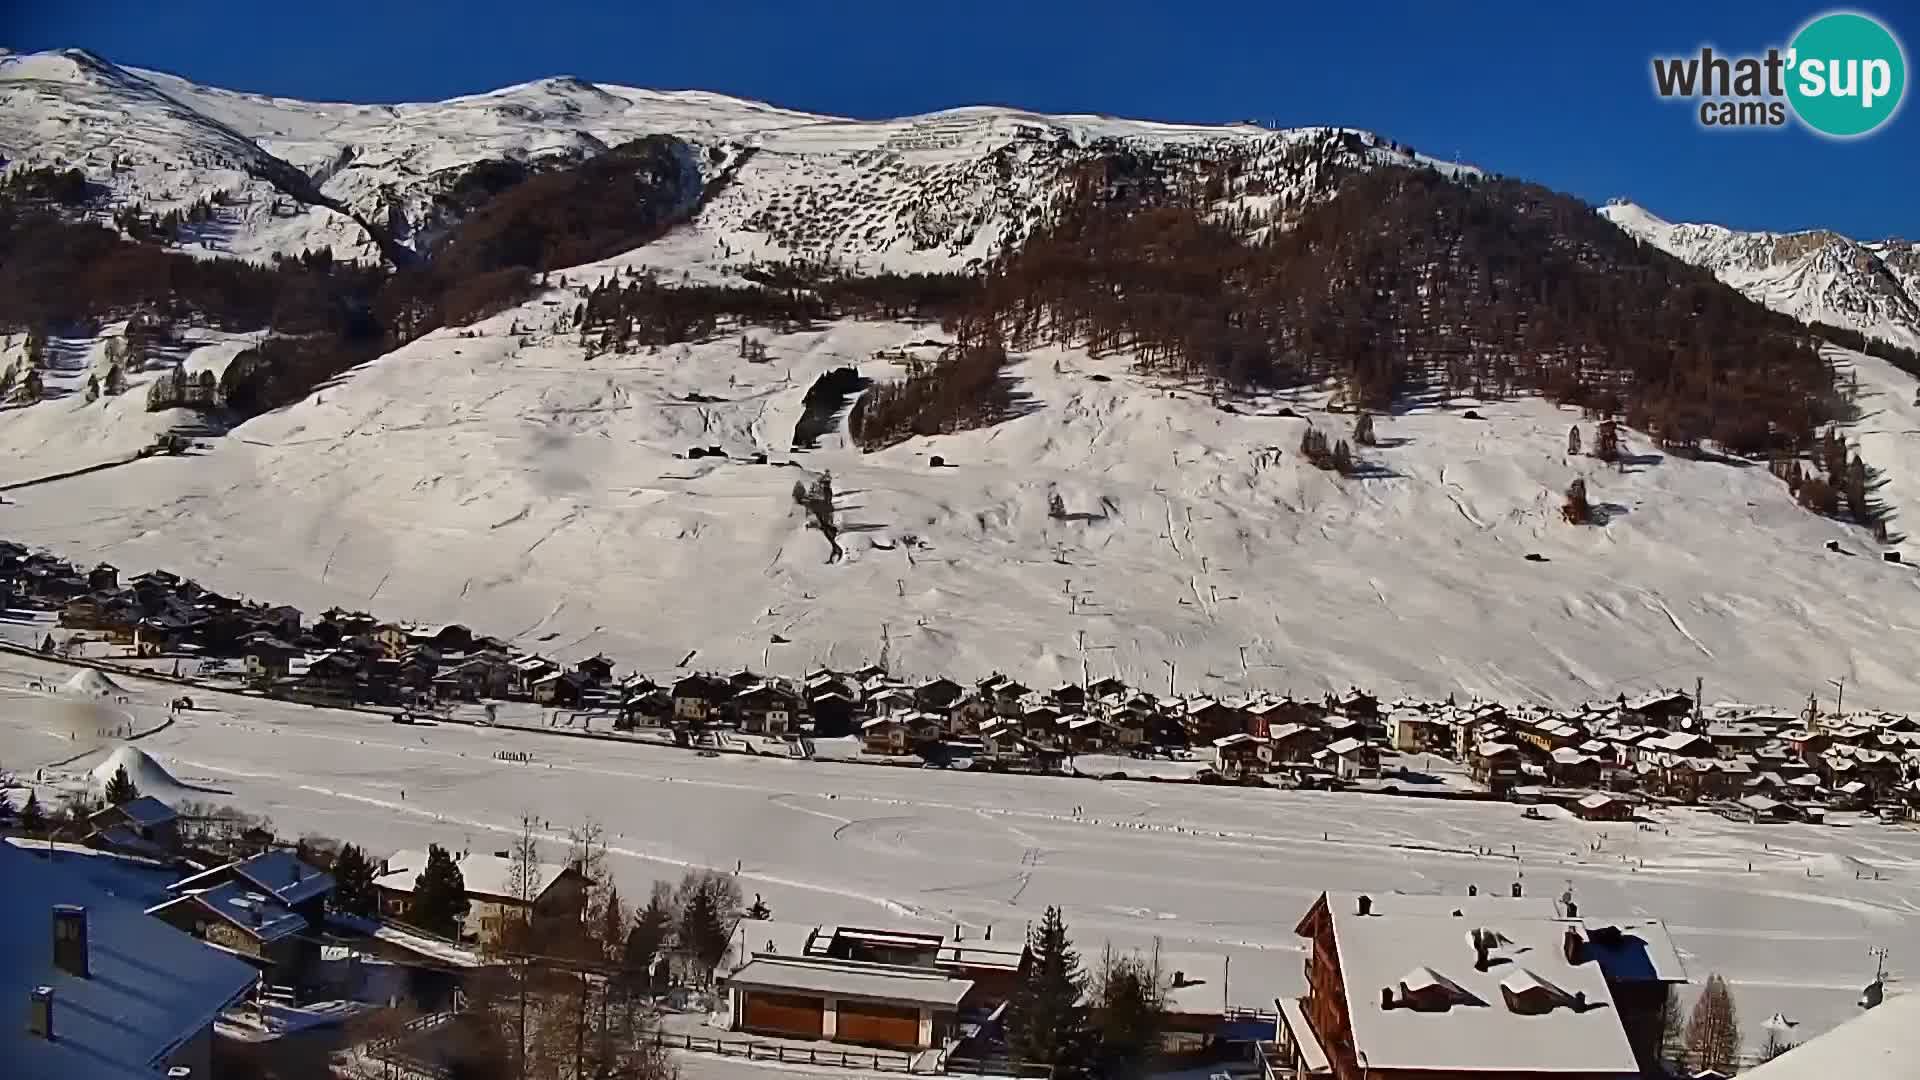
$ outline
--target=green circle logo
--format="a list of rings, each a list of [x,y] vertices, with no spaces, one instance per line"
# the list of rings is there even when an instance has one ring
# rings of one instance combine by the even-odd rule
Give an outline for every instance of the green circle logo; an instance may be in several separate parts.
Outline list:
[[[1888,29],[1872,17],[1850,12],[1840,12],[1820,16],[1801,29],[1790,44],[1787,95],[1798,117],[1812,130],[1830,136],[1844,138],[1867,134],[1884,124],[1898,110],[1905,88],[1905,57],[1899,42]]]

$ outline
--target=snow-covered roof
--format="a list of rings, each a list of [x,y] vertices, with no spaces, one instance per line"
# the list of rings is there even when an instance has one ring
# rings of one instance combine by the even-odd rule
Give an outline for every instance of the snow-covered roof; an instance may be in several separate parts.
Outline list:
[[[1600,915],[1587,915],[1582,918],[1585,928],[1587,952],[1597,961],[1609,980],[1615,984],[1641,982],[1684,983],[1688,981],[1688,972],[1663,921],[1639,916],[1616,918]]]
[[[1595,809],[1622,802],[1618,797],[1602,792],[1597,792],[1585,796],[1578,800],[1577,805],[1589,809]]]
[[[210,888],[223,881],[238,878],[273,896],[282,904],[295,906],[331,891],[335,886],[331,875],[306,864],[290,852],[273,850],[195,874],[174,884],[172,890],[177,893]]]
[[[1344,757],[1358,752],[1364,748],[1366,744],[1358,739],[1349,737],[1333,742],[1326,747],[1325,751],[1337,757]]]
[[[177,815],[169,805],[154,796],[141,796],[128,802],[119,805],[117,809],[135,824],[149,828],[163,825],[176,819]],[[94,816],[105,813],[104,809]]]
[[[9,1080],[88,1080],[153,1079],[155,1065],[253,987],[258,973],[249,964],[146,915],[140,906],[106,891],[73,870],[65,857],[52,860],[8,844],[0,847],[0,944],[0,995],[21,1008],[5,1026],[0,1050]],[[62,903],[86,908],[90,978],[64,973],[52,964],[51,910]],[[36,1037],[28,1033],[23,1014],[30,992],[41,985],[53,989],[54,1040]]]
[[[490,852],[471,852],[455,858],[467,894],[510,900],[517,898],[518,893],[512,880],[514,860]],[[427,864],[426,852],[408,849],[398,852],[387,859],[388,873],[375,878],[376,887],[401,894],[411,894],[420,873]],[[571,869],[567,865],[543,862],[535,863],[541,893]]]
[[[253,890],[242,880],[229,880],[209,888],[192,890],[149,911],[152,915],[163,909],[185,904],[196,904],[266,944],[299,934],[307,929],[307,920],[268,894]]]
[[[1920,992],[1889,996],[1878,1006],[1772,1060],[1740,1073],[1743,1080],[1831,1080],[1841,1077],[1851,1080],[1911,1080],[1920,1059]]]
[[[950,978],[942,971],[846,961],[829,961],[811,958],[756,957],[729,977],[730,986],[845,998],[901,1002],[953,1009],[974,985],[970,980]]]
[[[723,962],[731,968],[742,966],[755,955],[763,954],[789,956],[806,956],[808,946],[820,929],[817,924],[747,919],[743,918],[735,925],[734,946],[745,956],[738,956]]]
[[[1357,915],[1353,908],[1333,906],[1331,910],[1356,1051],[1370,1070],[1411,1069],[1446,1071],[1577,1072],[1604,1075],[1637,1073],[1636,1058],[1598,962],[1568,963],[1564,937],[1578,923],[1555,918],[1496,917],[1479,911],[1473,919],[1439,915]],[[1382,1007],[1382,993],[1408,978],[1409,966],[1457,989],[1446,1008]],[[1505,986],[1525,966],[1527,992],[1539,984],[1552,988],[1559,1000],[1550,1007],[1520,1012],[1503,1006]],[[1468,930],[1490,932],[1492,964],[1479,971]]]

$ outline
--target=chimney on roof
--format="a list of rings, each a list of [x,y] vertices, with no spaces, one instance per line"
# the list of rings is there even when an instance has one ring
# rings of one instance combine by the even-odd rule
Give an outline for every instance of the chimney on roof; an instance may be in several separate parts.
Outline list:
[[[1584,961],[1584,942],[1578,930],[1572,927],[1568,927],[1563,936],[1563,951],[1568,965],[1578,965]]]
[[[53,906],[52,944],[54,965],[61,971],[82,979],[90,977],[87,911],[83,906],[61,904]]]
[[[1383,1011],[1390,1011],[1396,1007],[1395,996],[1393,986],[1381,987],[1380,998],[1380,1006]]]
[[[50,1041],[54,1040],[53,1011],[54,993],[53,988],[46,986],[38,986],[30,992],[30,1003],[28,1023],[28,1031],[30,1035]]]
[[[1477,885],[1470,884],[1468,890],[1468,896],[1472,897],[1477,895]]]
[[[1488,934],[1483,930],[1476,929],[1472,936],[1476,957],[1474,966],[1477,971],[1484,972],[1490,968],[1489,957],[1491,945]]]
[[[1578,906],[1576,901],[1569,899],[1564,902],[1565,909],[1565,913],[1568,918],[1578,918]]]
[[[1368,916],[1372,914],[1372,900],[1369,895],[1361,894],[1357,900],[1357,913],[1361,916]]]
[[[1587,1006],[1587,999],[1585,991],[1576,991],[1573,995],[1573,1007],[1576,1012],[1584,1011]]]
[[[1172,980],[1172,987],[1177,989],[1187,985],[1187,980],[1184,971],[1177,970],[1173,973]]]
[[[1521,898],[1523,891],[1523,886],[1521,882],[1516,880],[1511,887],[1511,896],[1514,898]]]

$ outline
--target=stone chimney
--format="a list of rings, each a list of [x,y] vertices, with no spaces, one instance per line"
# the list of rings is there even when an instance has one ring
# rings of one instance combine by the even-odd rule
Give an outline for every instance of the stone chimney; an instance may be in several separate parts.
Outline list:
[[[1489,957],[1491,946],[1490,936],[1485,930],[1477,929],[1472,933],[1472,940],[1475,951],[1475,969],[1483,973],[1490,968]]]
[[[52,941],[54,966],[62,972],[83,979],[90,977],[87,910],[82,906],[62,904],[53,906]]]
[[[1357,900],[1357,913],[1361,916],[1368,916],[1372,914],[1372,907],[1373,903],[1372,899],[1369,895],[1361,894]]]
[[[1383,1011],[1390,1011],[1396,1007],[1394,988],[1390,986],[1381,988],[1380,997],[1380,1006]]]
[[[31,1036],[51,1041],[55,1039],[53,1014],[54,996],[53,988],[41,985],[30,992],[30,1004],[28,1022],[28,1031]]]

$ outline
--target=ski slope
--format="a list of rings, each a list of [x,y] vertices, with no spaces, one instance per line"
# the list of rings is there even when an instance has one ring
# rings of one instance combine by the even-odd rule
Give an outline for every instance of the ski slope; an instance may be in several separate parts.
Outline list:
[[[1502,894],[1517,880],[1529,896],[1573,895],[1587,918],[1664,918],[1696,984],[1717,971],[1731,982],[1753,1046],[1766,1037],[1757,1019],[1783,1012],[1802,1039],[1849,1018],[1874,965],[1867,948],[1885,943],[1896,990],[1911,969],[1920,913],[1920,833],[1863,823],[1848,827],[1738,825],[1699,811],[1659,811],[1651,830],[1553,817],[1531,822],[1508,804],[1039,778],[729,756],[707,759],[681,750],[453,725],[396,726],[381,718],[227,695],[195,695],[200,706],[136,745],[201,800],[270,816],[283,836],[316,833],[363,843],[375,857],[432,843],[478,852],[504,848],[524,812],[538,820],[543,858],[559,858],[567,829],[594,818],[607,829],[610,863],[623,896],[643,896],[653,878],[677,878],[687,864],[739,871],[744,894],[761,894],[779,920],[919,928],[1014,940],[1049,905],[1060,904],[1083,955],[1098,955],[1101,944],[1232,955],[1228,1000],[1251,1006],[1301,991],[1301,944],[1292,927],[1322,889]],[[77,743],[49,736],[0,712],[0,757],[50,799],[116,753],[113,742]],[[0,688],[65,678],[58,666],[12,655],[0,657]],[[143,727],[163,717],[171,688],[126,679]],[[528,763],[495,761],[498,748],[531,752]]]
[[[1366,475],[1343,479],[1306,467],[1296,449],[1309,422],[1345,437],[1353,418],[1322,411],[1318,395],[1215,405],[1204,393],[1136,376],[1124,360],[1049,348],[1014,367],[1027,414],[984,430],[914,440],[866,455],[834,436],[810,453],[790,449],[803,394],[818,373],[850,363],[876,379],[902,373],[874,353],[939,336],[938,327],[846,321],[764,339],[770,363],[741,360],[737,338],[587,359],[564,322],[592,274],[571,272],[569,285],[467,330],[438,332],[386,356],[302,402],[242,425],[195,457],[154,460],[16,491],[0,514],[0,534],[48,545],[78,560],[173,569],[222,591],[320,610],[338,604],[405,619],[458,620],[563,658],[603,651],[628,666],[665,674],[691,651],[693,667],[751,666],[782,673],[887,656],[903,672],[975,678],[997,669],[1046,683],[1088,670],[1159,689],[1171,674],[1178,688],[1454,693],[1567,703],[1704,679],[1712,696],[1786,705],[1841,677],[1850,702],[1903,709],[1912,701],[1915,567],[1883,563],[1865,532],[1806,514],[1762,466],[1664,456],[1630,436],[1625,469],[1566,455],[1567,430],[1582,418],[1539,401],[1465,402],[1380,418]],[[1914,489],[1915,382],[1872,357],[1854,361],[1869,413],[1858,429],[1904,530]],[[793,485],[832,471],[847,557],[836,563],[789,497]],[[1559,493],[1583,476],[1604,525],[1564,525]],[[47,471],[84,453],[79,441],[30,446],[12,469]],[[680,457],[694,447],[722,446],[730,458]],[[1056,492],[1068,515],[1047,515]]]

